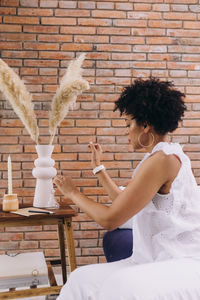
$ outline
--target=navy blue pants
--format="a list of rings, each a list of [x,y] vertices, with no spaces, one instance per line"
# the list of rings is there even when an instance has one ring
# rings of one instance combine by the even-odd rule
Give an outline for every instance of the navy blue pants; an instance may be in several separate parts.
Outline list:
[[[132,255],[133,244],[133,240],[132,229],[114,229],[116,230],[106,232],[106,233],[103,238],[103,248],[104,252],[107,262],[112,262],[127,258]]]

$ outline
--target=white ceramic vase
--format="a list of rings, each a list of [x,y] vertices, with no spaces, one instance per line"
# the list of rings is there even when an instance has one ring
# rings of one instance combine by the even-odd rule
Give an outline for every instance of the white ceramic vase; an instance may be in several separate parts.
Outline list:
[[[57,172],[55,168],[53,167],[55,163],[55,162],[51,157],[54,147],[55,146],[49,145],[37,145],[36,148],[36,152],[37,150],[38,157],[34,162],[35,167],[32,172],[33,175],[36,179],[36,185],[33,206],[42,208],[48,207],[57,207],[58,205],[54,197],[54,192],[52,179],[56,176]]]

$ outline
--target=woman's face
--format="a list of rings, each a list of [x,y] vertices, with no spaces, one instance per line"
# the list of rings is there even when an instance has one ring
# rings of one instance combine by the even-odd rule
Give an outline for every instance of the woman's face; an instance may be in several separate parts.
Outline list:
[[[129,142],[133,147],[134,150],[140,149],[142,148],[140,144],[138,142],[138,138],[144,131],[144,126],[140,126],[137,124],[135,119],[131,119],[133,118],[129,115],[125,115],[125,119],[127,130],[128,138]]]

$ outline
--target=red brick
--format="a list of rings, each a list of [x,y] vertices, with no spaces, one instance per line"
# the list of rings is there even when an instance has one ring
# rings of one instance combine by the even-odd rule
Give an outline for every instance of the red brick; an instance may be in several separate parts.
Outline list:
[[[117,10],[126,10],[124,11],[129,10],[133,10],[133,4],[131,3],[116,3],[115,6]]]
[[[0,15],[15,15],[16,13],[16,8],[2,7],[0,7]]]
[[[51,77],[41,76],[23,76],[22,79],[25,80],[26,83],[31,84],[40,84],[38,83],[45,84],[56,84],[57,82],[57,78],[52,76]]]
[[[154,29],[148,28],[143,29],[143,28],[139,30],[137,29],[132,29],[132,34],[135,36],[141,35],[150,36],[159,36],[160,38],[161,39],[165,39],[165,37],[160,37],[160,36],[164,36],[165,34],[165,30],[163,29],[156,29],[158,28]]]
[[[33,1],[25,0],[20,0],[20,4],[21,6],[32,7],[37,7],[38,5],[38,0],[31,0]]]
[[[96,31],[95,27],[78,26],[72,26],[74,27],[68,26],[70,27],[62,26],[61,31],[61,33],[66,34],[95,34]]]
[[[69,145],[67,146],[63,145],[63,152],[76,152],[74,151],[81,152],[89,152],[88,145],[84,145],[78,144],[76,145]],[[84,131],[86,131],[86,128],[84,128]],[[92,130],[94,130],[93,128]],[[82,131],[83,133],[83,130]]]
[[[10,127],[24,127],[24,126],[21,120],[19,119],[2,119],[0,122],[1,122],[1,126]],[[5,133],[8,134],[8,133],[9,132]],[[19,134],[18,132],[17,134]]]
[[[78,4],[78,8],[83,9],[95,9],[95,5],[96,7],[95,2],[96,1],[79,1]],[[97,4],[98,6],[98,3]]]
[[[142,62],[134,62],[133,64],[135,68],[145,68],[156,69],[154,68],[159,69],[165,69],[166,67],[166,63],[164,62],[154,62],[148,61],[150,62],[144,62],[140,61]]]
[[[117,27],[119,28],[97,28],[97,34],[101,34],[116,35],[130,35],[130,29],[128,28],[121,28]]]
[[[22,151],[22,146],[20,145],[1,145],[0,148],[0,152],[3,153],[21,153]],[[14,156],[15,158],[17,157],[15,156]]]
[[[16,42],[23,41],[21,42],[28,41],[34,41],[36,40],[36,36],[35,34],[13,33],[2,33],[1,36],[1,40],[4,41],[18,41]]]
[[[100,17],[101,18],[126,18],[126,12],[121,11],[117,11],[103,10],[93,10],[92,13],[92,17],[96,18]]]
[[[112,84],[119,85],[130,85],[131,81],[130,82],[130,78],[123,78],[111,77],[105,78],[107,77],[99,77],[96,79],[96,83],[99,84],[103,84],[108,85]]]
[[[53,68],[41,68],[40,71],[40,75],[48,75],[46,76],[50,75],[48,76],[53,75],[57,75],[57,69]],[[41,95],[39,100],[41,101],[41,98],[43,99],[42,100],[46,100],[43,98],[43,94],[42,97],[41,97]],[[49,96],[47,93],[46,97],[47,95],[47,97],[49,101],[51,97],[52,98],[51,96],[49,99]]]
[[[151,4],[137,3],[135,4],[134,5],[134,10],[148,11],[151,10],[152,7]]]
[[[183,120],[183,126],[186,127],[199,127],[200,125],[200,120]]]
[[[50,60],[46,61],[48,60],[39,60],[41,59],[34,60],[30,60],[26,59],[28,60],[24,60],[24,66],[35,67],[58,67],[59,63],[58,61]]]
[[[166,28],[181,28],[182,26],[182,21],[173,21],[169,20],[171,21],[159,20],[149,20],[148,24],[150,28],[151,27]]]
[[[0,28],[0,32],[7,32],[5,33],[10,32],[20,32],[22,31],[22,27],[23,26],[19,25],[14,24],[16,25],[1,24]]]
[[[199,48],[198,46],[191,46],[177,45],[175,46],[171,45],[169,46],[168,47],[168,51],[171,52],[187,53],[199,53],[197,52]]]
[[[1,0],[1,6],[10,6],[8,7],[13,6],[18,6],[19,4],[19,0]]]
[[[68,18],[52,17],[42,17],[41,20],[41,24],[54,25],[76,25],[76,19],[74,18]]]
[[[55,16],[64,17],[62,16],[67,17],[88,17],[90,16],[90,12],[89,10],[79,9],[81,10],[77,9],[56,9],[55,12]]]
[[[187,76],[187,72],[184,70],[174,70],[169,72],[171,78],[172,77],[186,77]]]
[[[184,28],[189,29],[200,29],[200,22],[192,21],[185,21],[184,24]]]
[[[77,257],[77,263],[80,265],[85,265],[94,264],[98,262],[97,257],[93,256],[87,256],[89,257],[85,256],[87,257],[80,256],[82,257]],[[113,0],[115,1],[117,0]]]
[[[169,13],[164,13],[163,15],[164,19],[173,20],[196,20],[196,15],[194,13],[190,13],[176,12],[167,12]]]
[[[128,15],[128,19],[161,19],[161,13],[159,12],[128,12],[127,15]]]
[[[135,45],[134,47],[134,51],[137,52],[159,52],[163,53],[167,52],[167,47],[165,46],[157,46],[141,45]]]
[[[123,27],[121,26],[130,27],[137,27],[141,28],[142,27],[146,27],[147,25],[147,21],[145,20],[130,20],[124,19],[126,20],[116,19],[118,20],[113,20],[114,27],[115,26],[119,26]]]
[[[189,86],[191,87],[186,87],[186,93],[193,94],[199,94],[200,92],[200,87],[196,86],[198,87],[194,86],[196,87]]]
[[[176,69],[180,70],[178,69],[194,70],[198,67],[198,64],[197,63],[183,62],[168,62],[168,68],[171,69]]]
[[[25,232],[25,240],[46,240],[57,239],[57,232]]]
[[[77,3],[76,2],[72,0],[73,1],[64,1],[60,0],[58,3],[60,8],[76,8],[77,7]]]
[[[171,29],[169,29],[168,28],[167,33],[169,36],[178,37],[182,37],[187,38],[187,37],[191,38],[200,37],[199,30],[186,30],[178,29],[175,31]]]
[[[28,42],[30,43],[25,42],[24,44],[24,48],[30,50],[55,50],[53,51],[59,50],[59,45],[54,43],[32,43]]]
[[[149,44],[166,44],[164,45],[169,44],[173,44],[174,42],[172,38],[166,37],[148,37],[146,40],[148,45]]]
[[[179,5],[171,5],[172,11],[182,11],[180,12],[184,11],[188,11],[189,10],[188,5],[181,5],[177,4]]]
[[[74,53],[70,52],[66,52],[68,53],[62,51],[61,53],[61,51],[57,52],[41,51],[40,50],[39,58],[54,59],[70,59],[70,60],[74,58]],[[46,61],[46,66],[48,66],[48,61]]]
[[[88,18],[79,18],[78,21],[78,25],[85,26],[111,26],[112,24],[112,20],[108,19],[104,19]]]
[[[0,46],[1,50],[5,49],[20,50],[22,49],[22,43],[20,42],[0,42]]]
[[[127,36],[129,37],[119,36],[121,37],[116,36],[112,36],[111,38],[111,42],[114,43],[132,44],[134,45],[137,44],[145,44],[145,40],[144,37],[136,37],[138,36],[131,37]]]
[[[39,242],[37,241],[21,241],[20,244],[19,248],[22,249],[38,249],[39,247]],[[55,244],[55,241],[54,242]]]
[[[10,250],[15,250],[15,252],[18,247],[18,242],[14,242],[10,241],[8,242],[1,242],[0,245],[0,250],[7,250],[5,251]]]
[[[18,142],[18,137],[15,137],[11,136],[13,137],[1,136],[0,139],[0,144],[7,144],[5,145],[12,144],[17,144]]]
[[[166,4],[154,4],[153,7],[153,11],[170,11],[170,5]]]
[[[106,9],[114,10],[114,3],[110,2],[97,2],[97,9],[105,9],[108,10]],[[117,6],[116,8],[118,9]]]
[[[109,37],[107,36],[100,36],[94,35],[90,36],[84,35],[78,35],[74,37],[74,41],[79,43],[108,43],[109,41]]]
[[[40,33],[58,33],[59,29],[58,26],[49,26],[41,25],[43,26],[37,25],[24,25],[23,30],[25,31],[23,32]]]
[[[61,51],[92,51],[92,45],[90,44],[82,44],[76,43],[78,44],[70,43],[65,43],[67,44],[63,44],[61,47]]]
[[[197,128],[179,128],[175,130],[174,134],[186,134],[184,135],[198,134],[199,129]]]
[[[7,23],[25,24],[39,24],[39,17],[28,17],[12,16],[5,16],[4,18],[4,22]]]
[[[54,8],[58,7],[58,2],[60,1],[56,0],[40,0],[40,7],[50,7]]]
[[[25,16],[53,16],[53,10],[51,9],[42,9],[34,8],[36,9],[32,8],[19,8],[18,11],[18,15]]]
[[[22,240],[23,236],[23,233],[18,233],[14,232],[16,233],[1,233],[0,235],[0,239],[1,243],[3,241],[8,241],[12,240],[13,241],[17,241]]]
[[[38,56],[36,51],[19,51],[21,52],[17,51],[2,51],[2,57],[13,58],[37,58],[37,56]]]
[[[57,42],[55,43],[64,42],[72,42],[72,35],[47,35],[41,34],[43,35],[38,35],[38,41],[43,42]],[[71,43],[70,44],[71,46]]]

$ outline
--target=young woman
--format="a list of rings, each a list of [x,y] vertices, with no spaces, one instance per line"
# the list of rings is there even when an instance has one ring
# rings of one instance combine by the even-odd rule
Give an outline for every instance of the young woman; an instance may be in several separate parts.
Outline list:
[[[171,299],[178,300],[200,300],[200,193],[191,169],[190,161],[178,143],[168,143],[168,133],[173,131],[177,128],[186,108],[183,100],[184,94],[174,88],[172,83],[152,78],[146,80],[138,79],[130,87],[126,87],[119,98],[115,103],[121,114],[125,119],[128,130],[129,141],[135,150],[145,149],[146,154],[135,170],[134,175],[127,187],[122,191],[114,184],[102,166],[100,168],[100,146],[91,144],[93,166],[113,202],[110,207],[95,202],[78,191],[70,179],[62,176],[57,176],[54,181],[61,192],[100,225],[107,229],[112,230],[118,227],[133,216],[133,230],[134,242],[133,253],[131,257],[116,262],[92,265],[81,267],[71,273],[68,281],[62,289],[58,300],[167,300]]]

